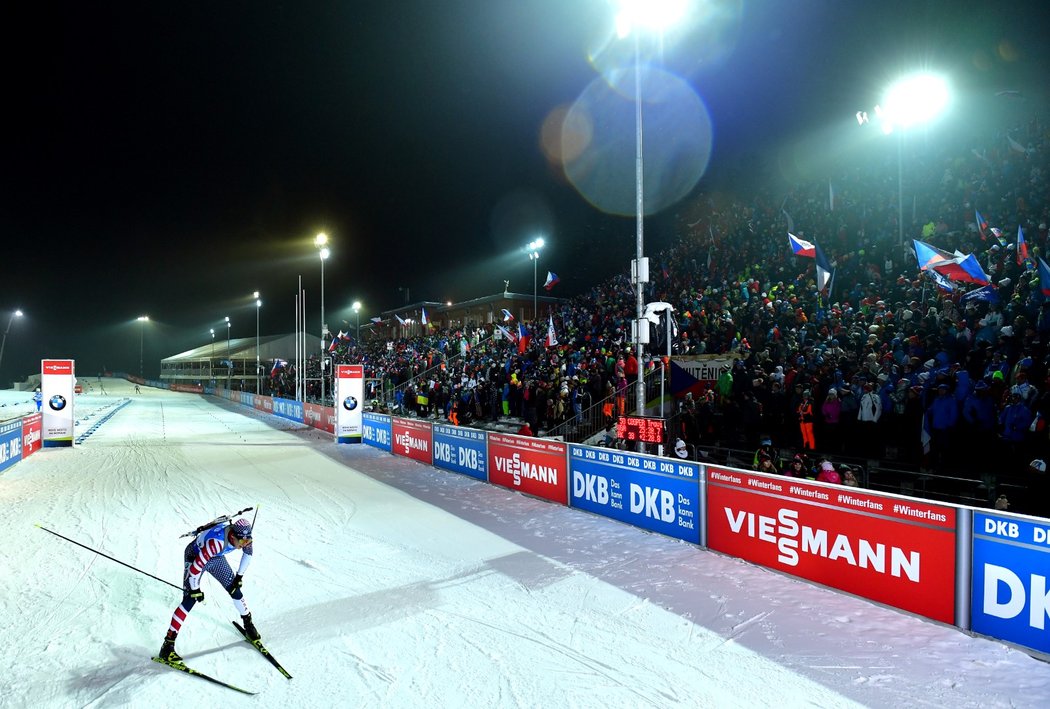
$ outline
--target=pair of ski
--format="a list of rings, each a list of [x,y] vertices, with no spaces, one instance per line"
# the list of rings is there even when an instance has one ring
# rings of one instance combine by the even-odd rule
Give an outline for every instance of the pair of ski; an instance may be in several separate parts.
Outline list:
[[[255,693],[220,680],[198,671],[181,662],[174,663],[154,656],[153,661],[224,687],[249,695],[254,695]],[[242,626],[235,621],[231,621],[245,640],[263,655],[277,670],[288,679],[293,678],[270,653],[260,640],[251,640]]]

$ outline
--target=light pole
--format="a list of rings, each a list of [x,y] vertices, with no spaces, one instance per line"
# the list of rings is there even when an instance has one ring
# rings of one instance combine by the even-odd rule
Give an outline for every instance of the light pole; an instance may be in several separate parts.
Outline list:
[[[903,146],[904,130],[914,125],[930,121],[943,111],[949,100],[949,92],[947,82],[941,77],[927,73],[919,73],[899,80],[887,89],[882,104],[875,107],[876,114],[881,122],[881,129],[887,135],[898,129],[898,208],[899,242],[903,247],[905,241],[903,219]]]
[[[214,328],[210,328],[210,332],[212,340],[212,345],[210,354],[209,359],[209,380],[214,379],[213,372],[213,363],[215,343],[215,332]]]
[[[19,309],[15,309],[11,314],[3,334],[2,340],[0,340],[0,364],[2,364],[3,353],[6,343],[7,336],[13,322],[16,317],[23,317],[23,312]]]
[[[352,309],[355,315],[356,334],[356,338],[357,346],[360,347],[360,335],[359,312],[362,306],[362,305],[359,301],[355,301],[352,305]]]
[[[227,390],[231,389],[232,361],[230,358],[230,332],[232,325],[228,316],[226,316],[225,320],[227,328],[227,357],[226,361],[227,371]]]
[[[325,404],[325,359],[326,353],[325,338],[327,331],[325,320],[324,293],[324,262],[330,256],[330,251],[327,246],[328,238],[326,234],[322,232],[317,234],[315,238],[315,245],[319,248],[319,252],[321,267],[321,284],[320,297],[321,319],[321,334],[320,349],[321,355],[320,364],[321,392],[321,404]]]
[[[637,409],[639,415],[644,414],[645,397],[644,384],[644,370],[641,364],[644,358],[644,345],[648,343],[648,322],[644,317],[644,287],[648,280],[648,260],[644,256],[643,143],[643,125],[641,83],[641,67],[639,30],[644,29],[660,33],[681,19],[687,11],[687,4],[681,0],[621,0],[619,13],[616,18],[617,31],[621,40],[633,33],[634,52],[635,145],[636,149],[635,172],[636,202],[636,258],[632,266],[632,274],[636,287],[636,318],[634,330],[638,367],[636,387]]]
[[[140,324],[140,379],[144,379],[143,368],[143,355],[144,329],[145,323],[149,321],[148,315],[138,316],[137,320]]]
[[[538,318],[537,305],[537,268],[539,256],[539,250],[543,247],[545,242],[543,238],[537,238],[526,246],[529,258],[533,262],[534,270],[534,301],[533,318],[534,322]]]
[[[259,291],[255,291],[253,297],[255,298],[256,312],[256,369],[255,367],[256,375],[256,395],[260,394],[261,381],[260,380],[260,347],[259,324],[259,315],[262,304]]]

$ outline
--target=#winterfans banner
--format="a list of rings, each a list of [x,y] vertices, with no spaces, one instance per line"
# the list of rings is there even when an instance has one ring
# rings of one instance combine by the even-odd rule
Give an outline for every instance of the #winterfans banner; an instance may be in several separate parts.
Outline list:
[[[363,390],[364,374],[362,365],[345,365],[341,364],[336,366],[336,385],[335,404],[336,412],[335,435],[337,443],[361,443],[363,434],[362,421],[363,401],[364,395]]]
[[[43,447],[74,446],[74,388],[75,384],[74,369],[74,360],[66,359],[44,359],[41,365],[42,423]]]
[[[949,624],[955,624],[956,509],[919,500],[877,495],[847,487],[825,485],[707,466],[707,543],[712,549],[780,571]]]
[[[568,496],[566,444],[546,439],[490,433],[488,459],[489,482],[498,485],[563,504],[567,504]]]
[[[973,524],[971,630],[1050,654],[1050,520],[975,512]]]

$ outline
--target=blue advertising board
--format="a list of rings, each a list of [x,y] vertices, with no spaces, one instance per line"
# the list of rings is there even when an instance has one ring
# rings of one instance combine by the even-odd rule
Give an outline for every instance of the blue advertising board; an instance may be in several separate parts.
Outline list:
[[[487,462],[486,435],[484,431],[456,426],[435,424],[433,428],[433,462],[435,466],[467,475],[487,482]]]
[[[0,424],[0,471],[7,469],[22,459],[22,419],[19,418]]]
[[[302,423],[304,422],[304,408],[302,403],[294,400],[281,399],[273,397],[273,413],[278,416]]]
[[[1050,520],[1042,521],[1011,515],[988,514],[975,512],[973,528],[972,618],[971,629],[976,632],[1050,654]]]
[[[389,452],[392,450],[392,424],[390,415],[386,415],[364,412],[362,416],[362,428],[363,440],[367,444]]]
[[[668,536],[699,544],[700,536],[700,473],[698,464],[608,449],[571,445],[569,449],[570,505]]]

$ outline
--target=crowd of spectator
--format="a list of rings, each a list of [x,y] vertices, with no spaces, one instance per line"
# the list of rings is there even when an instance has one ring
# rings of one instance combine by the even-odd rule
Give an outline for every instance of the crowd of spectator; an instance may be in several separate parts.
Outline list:
[[[695,445],[720,444],[752,449],[765,440],[812,455],[889,459],[944,475],[979,476],[993,470],[1001,480],[1018,480],[1022,488],[1045,490],[1045,474],[1033,476],[1049,449],[1046,422],[1050,414],[1050,300],[1042,292],[1035,259],[1047,256],[1050,207],[1047,127],[1035,120],[977,146],[931,151],[913,160],[907,178],[917,207],[904,211],[906,243],[899,243],[896,162],[861,164],[831,176],[834,198],[826,180],[801,184],[788,194],[701,198],[675,244],[655,257],[646,300],[672,303],[678,330],[672,348],[675,355],[731,355],[733,364],[708,391],[680,399],[674,434]],[[461,323],[412,338],[381,338],[338,345],[334,361],[364,363],[366,374],[398,392],[394,405],[418,415],[459,420],[521,417],[537,435],[577,418],[590,405],[604,402],[607,421],[621,413],[626,391],[639,369],[658,366],[657,352],[636,360],[629,339],[636,302],[628,276],[619,274],[552,309],[559,345],[545,348],[546,321],[525,324],[535,337],[524,349],[504,337],[492,323]],[[957,283],[945,292],[919,270],[910,239],[921,238],[948,252],[975,253],[994,286],[988,299],[964,298],[975,286]],[[835,269],[829,288],[817,290],[814,259],[796,257],[788,247],[787,231],[820,245]],[[1023,511],[1050,512],[1044,498],[1019,497],[1012,506]],[[1014,235],[1022,228],[1031,258],[1019,263]],[[279,373],[271,382],[277,392],[290,383]],[[975,222],[978,210],[989,222],[987,229]],[[319,377],[319,361],[307,363]]]

